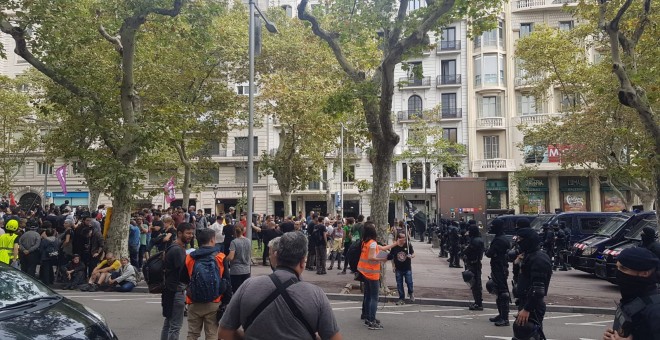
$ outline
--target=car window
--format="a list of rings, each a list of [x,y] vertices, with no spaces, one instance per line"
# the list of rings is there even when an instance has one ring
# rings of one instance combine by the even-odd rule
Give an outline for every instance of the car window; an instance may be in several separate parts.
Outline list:
[[[581,228],[581,233],[588,234],[592,234],[601,227],[608,218],[606,217],[579,217],[580,224]]]
[[[5,306],[27,300],[36,298],[56,295],[54,292],[37,280],[22,272],[14,269],[8,266],[0,266],[0,309]]]
[[[572,216],[560,216],[558,217],[559,223],[563,222],[567,225],[565,226],[573,231],[572,227],[573,223],[572,222]]]
[[[555,215],[540,215],[533,219],[533,220],[530,225],[532,229],[539,230],[541,229],[543,223],[550,223],[554,216],[557,216]]]
[[[657,221],[656,216],[650,216],[638,222],[625,236],[627,238],[631,238],[641,240],[642,229],[647,226],[657,229]]]
[[[598,230],[596,230],[595,234],[605,236],[610,236],[614,234],[629,218],[628,216],[616,216],[609,219],[604,223],[601,226]]]

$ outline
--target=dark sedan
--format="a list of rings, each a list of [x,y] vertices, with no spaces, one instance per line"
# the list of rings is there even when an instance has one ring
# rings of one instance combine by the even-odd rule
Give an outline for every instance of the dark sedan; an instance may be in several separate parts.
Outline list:
[[[37,280],[22,272],[0,262],[0,339],[62,339],[66,340],[89,339],[117,339],[116,335],[110,329],[102,316],[98,313],[87,307],[58,294]]]

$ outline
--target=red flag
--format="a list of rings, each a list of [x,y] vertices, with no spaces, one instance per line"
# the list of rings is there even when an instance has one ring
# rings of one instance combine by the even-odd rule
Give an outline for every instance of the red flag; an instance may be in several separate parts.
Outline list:
[[[9,204],[10,206],[14,206],[18,205],[16,203],[15,197],[13,192],[10,192],[9,197],[9,202],[10,200]]]

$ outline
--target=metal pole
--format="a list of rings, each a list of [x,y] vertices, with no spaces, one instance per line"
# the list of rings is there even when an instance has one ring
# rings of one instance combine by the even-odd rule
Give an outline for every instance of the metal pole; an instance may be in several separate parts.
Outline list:
[[[340,217],[343,221],[344,213],[343,207],[344,205],[343,194],[343,190],[344,162],[344,126],[342,122],[341,124],[341,131],[340,136],[341,140],[340,161],[340,172],[341,170],[340,179]]]
[[[254,140],[254,78],[255,38],[254,25],[255,27],[255,20],[254,16],[255,8],[254,0],[249,0],[249,108],[248,131],[248,155],[247,184],[247,213],[246,224],[247,228],[246,235],[248,240],[252,240],[252,225],[253,203],[254,154],[253,156]]]
[[[45,210],[48,199],[47,195],[48,185],[48,175],[50,168],[49,164],[47,162],[45,158],[44,160],[44,196],[43,194],[44,198],[43,207]]]

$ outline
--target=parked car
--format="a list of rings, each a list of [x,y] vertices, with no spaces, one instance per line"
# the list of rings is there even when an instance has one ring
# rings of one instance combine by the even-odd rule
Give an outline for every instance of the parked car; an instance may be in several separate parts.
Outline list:
[[[117,339],[116,335],[110,329],[102,316],[88,307],[60,295],[32,277],[1,262],[0,265],[0,339],[64,339],[68,340],[87,339]]]
[[[593,273],[595,261],[600,254],[608,247],[621,241],[626,233],[641,220],[649,216],[649,213],[635,214],[622,213],[611,217],[592,235],[575,243],[569,250],[568,263],[574,268],[589,273]]]
[[[557,215],[548,222],[550,225],[559,224],[563,221],[571,232],[571,238],[570,243],[572,244],[592,235],[610,218],[622,214],[615,212],[565,212]]]
[[[654,228],[657,228],[656,212],[647,214],[646,217],[637,222],[624,236],[624,240],[607,248],[597,258],[594,265],[594,272],[596,276],[614,283],[616,279],[616,262],[617,257],[623,249],[638,246],[641,242],[642,229],[647,226]]]
[[[490,226],[494,220],[501,220],[504,225],[504,235],[508,238],[510,242],[513,242],[513,238],[515,234],[515,229],[516,223],[519,219],[524,218],[529,219],[530,223],[534,221],[539,215],[529,215],[519,214],[517,215],[501,215],[490,221],[486,229],[486,244],[489,245],[495,235],[487,234],[487,232],[490,228]]]
[[[540,231],[542,227],[543,224],[547,223],[551,223],[553,219],[558,215],[554,214],[540,214],[536,216],[536,218],[532,221],[531,222],[531,228],[535,230]]]

